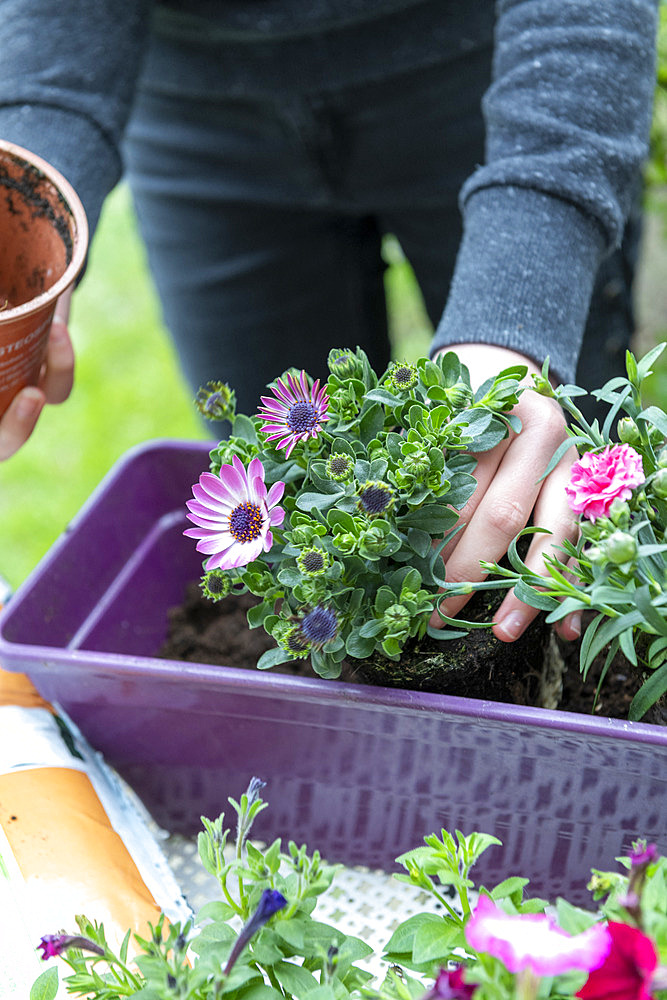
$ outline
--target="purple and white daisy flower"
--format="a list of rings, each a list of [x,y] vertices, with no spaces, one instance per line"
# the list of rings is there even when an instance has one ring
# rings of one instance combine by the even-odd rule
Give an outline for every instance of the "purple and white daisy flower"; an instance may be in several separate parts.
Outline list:
[[[279,439],[277,447],[286,449],[286,457],[289,457],[297,441],[317,436],[323,423],[329,419],[328,412],[329,399],[325,387],[319,388],[319,379],[310,387],[306,372],[302,370],[298,379],[290,373],[285,375],[286,382],[279,378],[272,390],[274,397],[262,395],[259,415],[265,422],[262,427],[262,431],[267,434],[267,440]]]
[[[283,523],[285,510],[277,505],[283,494],[285,486],[284,482],[276,482],[268,491],[264,482],[265,470],[259,458],[253,458],[246,469],[237,456],[233,456],[231,465],[222,465],[218,476],[204,471],[192,489],[194,499],[187,502],[188,512],[187,516],[197,527],[185,530],[184,535],[199,539],[196,550],[210,556],[205,566],[206,570],[237,568],[246,565],[270,549],[273,543],[271,528]]]

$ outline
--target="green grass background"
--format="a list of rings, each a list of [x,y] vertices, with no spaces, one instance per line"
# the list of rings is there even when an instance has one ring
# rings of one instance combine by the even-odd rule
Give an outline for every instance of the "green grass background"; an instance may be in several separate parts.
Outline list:
[[[147,271],[143,248],[135,227],[128,188],[121,184],[108,199],[91,249],[87,273],[73,299],[70,328],[76,351],[75,388],[66,403],[46,409],[30,441],[10,460],[0,464],[0,574],[15,588],[37,563],[111,466],[128,448],[147,439],[159,437],[206,438],[192,403],[191,393],[181,376],[171,343],[161,323],[158,303]],[[392,326],[413,358],[427,350],[431,331],[409,269],[396,246],[389,241],[386,254],[393,262],[388,292],[391,303]]]
[[[147,272],[142,246],[136,232],[128,190],[122,185],[108,198],[91,251],[87,274],[74,298],[70,324],[77,358],[75,387],[67,403],[47,409],[29,443],[8,461],[0,464],[0,573],[15,588],[34,567],[114,462],[132,445],[156,437],[204,438],[206,434],[199,422],[167,336],[161,324],[158,304]],[[432,332],[409,268],[394,240],[388,239],[385,246],[390,327],[394,356],[411,360],[427,351]],[[654,397],[667,397],[667,366],[656,377]],[[656,216],[667,217],[667,198],[657,198],[650,209]]]

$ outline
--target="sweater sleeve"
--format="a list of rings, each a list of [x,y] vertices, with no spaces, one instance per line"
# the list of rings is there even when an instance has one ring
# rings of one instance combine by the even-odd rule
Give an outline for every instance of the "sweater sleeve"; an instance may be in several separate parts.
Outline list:
[[[83,201],[92,233],[97,223],[103,200],[122,175],[120,142],[130,111],[147,38],[150,0],[0,0],[0,137],[24,147],[43,157],[67,177]]]
[[[551,372],[565,381],[573,380],[595,276],[602,258],[620,243],[638,177],[647,154],[655,77],[655,42],[657,30],[657,0],[498,0],[493,78],[483,102],[486,130],[486,160],[464,184],[460,197],[464,231],[448,301],[432,345],[432,352],[454,343],[479,342],[508,347],[541,362],[549,355]]]

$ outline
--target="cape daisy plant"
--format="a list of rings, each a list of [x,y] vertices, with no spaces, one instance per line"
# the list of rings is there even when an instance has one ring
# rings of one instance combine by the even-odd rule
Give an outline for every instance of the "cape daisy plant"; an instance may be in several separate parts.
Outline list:
[[[436,362],[423,358],[414,365],[394,362],[378,377],[362,350],[334,349],[329,354],[329,379],[322,386],[305,372],[288,371],[274,381],[252,417],[235,413],[234,392],[216,381],[201,389],[195,401],[203,414],[229,418],[232,434],[212,449],[210,470],[202,474],[187,505],[193,526],[186,531],[206,558],[203,590],[212,597],[251,592],[259,601],[248,613],[250,627],[263,626],[274,638],[277,646],[260,657],[260,669],[307,656],[321,677],[338,677],[344,657],[364,658],[376,651],[397,661],[406,640],[428,633],[439,639],[462,635],[460,629],[431,630],[428,623],[444,581],[439,553],[457,525],[458,511],[475,489],[473,453],[490,449],[520,423],[510,412],[518,400],[525,367],[507,369],[472,393],[468,371],[451,352]]]
[[[468,371],[452,352],[436,361],[394,362],[378,377],[361,350],[335,349],[329,355],[330,376],[323,386],[303,372],[287,372],[272,384],[252,417],[235,414],[234,393],[221,383],[209,383],[196,400],[202,412],[228,416],[233,432],[211,452],[211,472],[203,474],[188,506],[199,550],[209,556],[202,588],[211,597],[249,591],[260,600],[248,615],[251,627],[263,626],[274,637],[277,647],[260,657],[259,668],[308,656],[317,674],[338,677],[343,658],[365,658],[377,653],[397,661],[407,641],[428,635],[442,641],[490,624],[443,617],[446,628],[434,631],[427,623],[443,594],[512,587],[524,601],[547,613],[551,623],[576,610],[589,613],[581,650],[581,670],[585,677],[600,652],[607,656],[601,679],[619,649],[641,676],[641,686],[630,705],[630,719],[640,719],[667,691],[667,413],[657,406],[643,407],[640,389],[664,343],[638,361],[627,353],[627,377],[613,379],[593,394],[610,407],[602,427],[585,419],[575,402],[585,391],[574,385],[551,387],[547,362],[540,377],[534,377],[534,390],[555,397],[571,418],[568,437],[542,474],[546,476],[572,444],[579,450],[565,493],[580,522],[580,539],[547,559],[547,579],[530,571],[519,556],[515,540],[508,553],[509,565],[481,562],[488,579],[478,583],[447,584],[439,554],[457,528],[458,511],[475,490],[473,453],[489,449],[521,425],[511,411],[523,390],[524,367],[505,369],[472,393]],[[519,535],[545,530],[533,525]]]

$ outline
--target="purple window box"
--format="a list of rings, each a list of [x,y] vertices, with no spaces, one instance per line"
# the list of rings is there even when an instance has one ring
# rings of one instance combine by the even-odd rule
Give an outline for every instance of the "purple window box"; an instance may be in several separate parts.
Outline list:
[[[215,817],[255,774],[267,781],[269,808],[259,816],[253,833],[264,838],[283,836],[319,849],[328,860],[390,869],[397,854],[420,844],[425,834],[445,828],[494,833],[504,844],[485,853],[477,873],[488,883],[516,873],[530,877],[533,891],[585,904],[591,901],[585,886],[591,866],[615,868],[614,859],[639,835],[667,849],[667,728],[454,697],[158,659],[154,655],[166,633],[167,609],[182,602],[186,583],[201,576],[201,560],[192,540],[182,536],[190,487],[209,463],[207,442],[154,441],[133,449],[111,470],[66,531],[13,597],[0,619],[0,661],[7,669],[27,672],[45,698],[63,706],[91,741],[133,786],[158,822],[174,832],[192,833],[200,828],[200,815]]]

